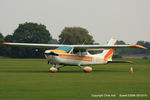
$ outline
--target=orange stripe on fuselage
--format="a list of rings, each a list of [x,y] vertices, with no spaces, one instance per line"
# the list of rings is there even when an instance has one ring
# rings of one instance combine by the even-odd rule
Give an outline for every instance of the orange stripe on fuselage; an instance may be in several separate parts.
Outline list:
[[[55,53],[65,53],[66,55],[67,52],[63,50],[49,50],[52,51]]]
[[[85,56],[71,55],[67,55],[69,54],[65,55],[67,54],[59,54],[60,57],[66,59],[79,60],[84,61],[88,61],[92,62],[93,61],[93,57]]]

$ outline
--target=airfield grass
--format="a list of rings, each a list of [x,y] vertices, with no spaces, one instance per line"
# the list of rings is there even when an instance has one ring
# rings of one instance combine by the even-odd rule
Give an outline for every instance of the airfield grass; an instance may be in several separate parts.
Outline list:
[[[97,65],[93,66],[93,72],[89,73],[85,73],[81,68],[77,67],[73,67],[67,66],[63,68],[57,73],[50,73],[49,71],[50,65],[46,65],[47,61],[44,59],[0,59],[0,100],[92,100],[132,100],[150,100],[150,60],[134,59],[122,59],[124,60],[128,60],[136,62],[132,65],[134,69],[134,73],[130,75],[129,70],[131,64],[118,64],[120,63],[115,64]],[[118,95],[128,95],[126,94],[132,95],[131,94],[137,95],[132,97],[130,96],[122,97]],[[148,96],[137,96],[138,94],[144,94]],[[94,97],[94,95],[100,95],[103,97]],[[117,95],[114,97],[109,95]]]

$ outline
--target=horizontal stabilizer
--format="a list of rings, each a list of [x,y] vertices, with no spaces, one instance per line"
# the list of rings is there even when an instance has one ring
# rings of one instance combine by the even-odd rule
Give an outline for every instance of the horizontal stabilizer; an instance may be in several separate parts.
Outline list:
[[[134,63],[131,61],[108,61],[108,63]]]

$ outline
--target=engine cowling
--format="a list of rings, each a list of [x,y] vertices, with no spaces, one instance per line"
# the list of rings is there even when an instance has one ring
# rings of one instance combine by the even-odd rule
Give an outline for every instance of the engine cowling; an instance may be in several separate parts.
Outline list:
[[[87,66],[83,68],[84,72],[92,72],[92,67]]]
[[[54,67],[51,67],[50,70],[50,72],[58,72],[58,69]]]

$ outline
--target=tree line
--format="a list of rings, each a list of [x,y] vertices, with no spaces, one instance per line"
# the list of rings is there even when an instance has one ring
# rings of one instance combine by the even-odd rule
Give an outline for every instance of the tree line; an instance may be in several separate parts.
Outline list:
[[[65,27],[60,34],[58,40],[53,38],[52,39],[51,33],[47,30],[45,25],[41,24],[34,23],[30,22],[25,22],[27,23],[19,24],[19,25],[11,35],[3,36],[2,32],[1,34],[0,32],[0,42],[4,42],[23,43],[32,43],[57,44],[96,44],[93,38],[90,34],[87,29],[80,27]],[[41,48],[21,47],[14,47],[4,46],[0,45],[0,56],[10,57],[15,58],[43,58],[45,49]],[[124,49],[115,51],[117,52],[115,53],[120,55],[129,54],[138,54],[149,55],[150,53],[150,42],[144,41],[137,41],[136,45],[137,44],[142,45],[148,48],[148,50],[137,49],[129,50],[124,50]],[[123,41],[118,41],[117,45],[124,45],[127,44]]]
[[[22,43],[31,43],[56,44],[84,44],[93,44],[94,42],[93,38],[85,28],[77,27],[66,27],[64,28],[59,36],[59,40],[52,38],[51,33],[47,30],[45,25],[41,24],[33,23],[29,22],[25,22],[27,23],[19,24],[19,25],[11,35],[3,36],[2,32],[1,34],[0,32],[0,42],[5,42]],[[44,56],[43,52],[44,54],[45,49],[41,48],[35,48],[27,47],[29,48],[23,47],[14,47],[4,46],[0,45],[0,56],[10,57],[15,58],[43,58]]]

